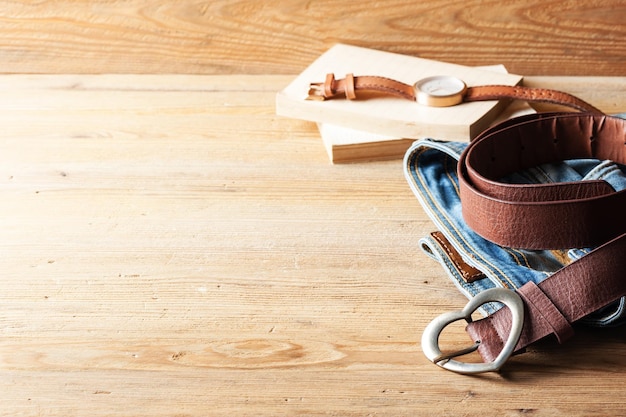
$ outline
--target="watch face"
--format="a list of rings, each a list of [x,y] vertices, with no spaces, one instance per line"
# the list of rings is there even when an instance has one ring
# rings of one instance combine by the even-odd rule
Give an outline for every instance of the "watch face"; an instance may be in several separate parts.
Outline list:
[[[439,107],[450,106],[461,103],[467,88],[464,82],[457,78],[449,76],[434,76],[420,80],[415,84],[416,100],[421,104]]]

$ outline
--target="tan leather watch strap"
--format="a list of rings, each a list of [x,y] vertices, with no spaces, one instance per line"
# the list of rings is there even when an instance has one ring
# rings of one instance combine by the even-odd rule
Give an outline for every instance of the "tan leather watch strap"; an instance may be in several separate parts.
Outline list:
[[[463,101],[469,102],[478,101],[493,100],[505,98],[534,102],[542,102],[563,105],[585,112],[602,113],[600,110],[579,98],[567,93],[550,89],[534,88],[519,86],[493,85],[469,87]]]
[[[355,76],[348,74],[345,79],[336,80],[333,73],[327,75],[324,83],[313,83],[310,85],[309,96],[310,99],[324,100],[343,96],[348,99],[356,99],[356,91],[378,92],[395,96],[413,101],[415,101],[415,90],[413,86],[389,78],[378,76]]]
[[[343,97],[351,100],[357,98],[357,92],[377,92],[415,101],[416,97],[415,86],[385,77],[377,76],[356,76],[349,74],[343,79],[336,80],[334,74],[329,73],[323,83],[311,83],[308,98],[314,100],[323,100]],[[533,88],[518,86],[489,85],[469,87],[462,101],[468,102],[496,100],[503,99],[512,99],[537,102],[546,102],[566,106],[580,111],[598,113],[603,113],[590,104],[574,96],[567,93],[549,89]]]
[[[580,158],[592,158],[626,164],[626,120],[602,115],[569,113],[549,114],[543,113],[512,119],[486,131],[469,144],[459,159],[458,173],[463,215],[468,225],[487,240],[506,246],[534,249],[557,248],[561,249],[602,245],[582,258],[563,268],[539,284],[529,283],[518,289],[526,307],[526,317],[517,350],[549,334],[555,334],[560,341],[572,335],[571,323],[626,295],[626,281],[623,277],[626,266],[626,218],[623,214],[626,208],[626,191],[616,191],[604,181],[588,181],[535,185],[507,184],[499,180],[508,174],[545,163]],[[480,340],[479,351],[486,361],[492,361],[498,354],[511,326],[510,312],[504,307],[489,318],[468,324],[467,330],[474,340]]]

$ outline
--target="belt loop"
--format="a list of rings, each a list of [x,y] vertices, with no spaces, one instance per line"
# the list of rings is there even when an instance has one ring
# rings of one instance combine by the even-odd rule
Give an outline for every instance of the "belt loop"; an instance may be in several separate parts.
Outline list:
[[[551,328],[559,343],[562,343],[574,335],[574,331],[570,323],[543,291],[534,282],[530,281],[516,290],[525,302],[527,308],[534,310],[538,314],[528,314],[528,317],[536,318],[540,318]],[[538,325],[541,323],[534,323],[531,325]]]
[[[345,94],[347,99],[351,100],[356,99],[355,89],[354,82],[354,76],[351,72],[350,74],[346,74],[345,79]]]
[[[334,86],[335,78],[333,73],[330,73],[326,75],[326,77],[324,85],[324,93],[325,97],[332,97],[334,94]]]

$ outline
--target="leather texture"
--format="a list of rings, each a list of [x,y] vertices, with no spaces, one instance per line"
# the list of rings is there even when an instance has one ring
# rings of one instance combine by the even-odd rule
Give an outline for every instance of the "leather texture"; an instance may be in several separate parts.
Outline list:
[[[323,100],[342,97],[352,100],[357,98],[356,92],[375,92],[395,96],[413,101],[417,100],[414,86],[385,77],[377,76],[355,76],[349,73],[344,79],[336,80],[333,73],[327,75],[324,83],[311,83],[309,93],[309,99]],[[516,86],[494,85],[469,87],[463,99],[464,102],[484,101],[504,99],[511,99],[535,102],[546,102],[566,106],[579,111],[596,113],[601,114],[602,112],[590,104],[570,94],[556,90]]]
[[[378,92],[410,100],[415,102],[415,90],[413,86],[389,78],[377,76],[360,76],[356,77],[349,73],[344,79],[336,80],[333,74],[327,74],[326,78],[324,83],[312,83],[310,86],[309,97],[315,99],[316,97],[323,100],[340,97],[351,99],[356,99],[355,91],[366,92]]]
[[[479,269],[468,264],[448,240],[443,233],[439,231],[437,231],[430,233],[432,238],[447,255],[452,265],[465,282],[472,283],[480,279],[485,278],[485,274]]]
[[[583,112],[602,113],[601,111],[590,104],[575,96],[561,91],[549,89],[524,87],[520,86],[492,85],[469,87],[463,100],[469,102],[478,101],[493,100],[505,98],[534,102],[542,102],[563,105]]]
[[[464,219],[471,228],[485,238],[502,246],[531,249],[553,249],[589,247],[605,242],[626,231],[626,216],[622,216],[626,203],[626,191],[614,192],[610,185],[601,180],[537,185],[502,184],[499,179],[509,174],[540,165],[564,160],[590,158],[626,163],[625,126],[626,122],[622,119],[601,115],[566,113],[557,115],[537,114],[511,120],[482,133],[466,149],[459,159],[459,180]]]
[[[470,227],[486,239],[504,246],[531,249],[560,249],[601,246],[558,271],[537,285],[531,282],[518,289],[527,310],[521,337],[516,347],[517,352],[533,342],[551,334],[562,342],[573,335],[571,324],[626,295],[626,280],[622,277],[626,266],[626,219],[623,213],[626,208],[626,191],[615,192],[605,181],[589,181],[536,185],[503,184],[500,179],[508,174],[545,163],[582,158],[592,158],[626,164],[626,120],[591,113],[549,113],[525,116],[507,121],[484,132],[468,145],[459,160],[458,173],[464,219]],[[474,341],[481,340],[479,352],[485,361],[492,361],[499,353],[511,327],[510,311],[504,307],[487,318],[469,324],[466,329]]]

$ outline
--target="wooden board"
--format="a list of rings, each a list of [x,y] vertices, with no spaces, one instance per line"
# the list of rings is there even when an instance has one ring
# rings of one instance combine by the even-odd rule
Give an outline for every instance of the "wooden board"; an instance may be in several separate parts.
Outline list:
[[[429,136],[450,140],[469,140],[489,125],[504,107],[503,103],[496,101],[465,103],[455,106],[443,108],[428,107],[402,98],[377,96],[361,100],[332,99],[320,102],[306,99],[310,82],[323,82],[327,73],[334,73],[337,78],[342,78],[348,73],[358,75],[375,75],[387,77],[411,84],[423,78],[436,75],[448,75],[460,78],[469,86],[492,84],[517,85],[523,80],[520,75],[494,73],[489,71],[452,64],[346,45],[337,44],[316,60],[276,96],[276,110],[279,115],[356,129],[374,133],[412,139]]]
[[[400,158],[415,140],[386,135],[378,134],[319,122],[318,127],[323,145],[328,153],[329,158],[332,163],[342,163],[371,161],[393,159]]]
[[[323,144],[332,163],[368,162],[403,158],[407,150],[415,140],[376,134],[328,124],[317,124]],[[513,102],[502,111],[491,125],[498,123],[507,119],[535,112],[533,108],[524,102]]]
[[[314,124],[274,115],[274,94],[294,76],[68,75],[64,76],[0,75],[0,202],[0,271],[0,415],[69,417],[340,416],[344,417],[453,416],[624,416],[623,392],[626,379],[626,327],[599,330],[577,327],[577,335],[562,346],[550,341],[533,345],[528,352],[511,359],[502,373],[470,377],[445,372],[427,361],[418,345],[424,325],[441,312],[459,308],[467,302],[439,265],[420,252],[419,239],[435,227],[417,202],[403,176],[401,160],[330,166]],[[593,81],[604,92],[593,102],[603,109],[626,111],[624,84]],[[532,85],[580,92],[586,98],[589,80],[541,78]],[[445,334],[445,346],[452,350],[469,345],[461,324]]]
[[[0,28],[0,71],[4,73],[64,73],[263,74],[297,74],[316,57],[338,42],[471,66],[504,63],[511,72],[527,75],[623,75],[626,64],[626,45],[624,41],[624,0],[583,1],[559,0],[503,1],[499,0],[343,1],[175,0],[47,0],[43,1],[6,1],[2,3],[2,24]]]
[[[318,126],[322,140],[332,163],[359,162],[402,158],[408,148],[415,140],[379,134],[319,122]],[[514,102],[508,106],[492,123],[498,122],[503,120],[533,111],[531,107],[525,103]],[[502,73],[508,73],[503,65],[494,66],[478,67],[478,69]]]

